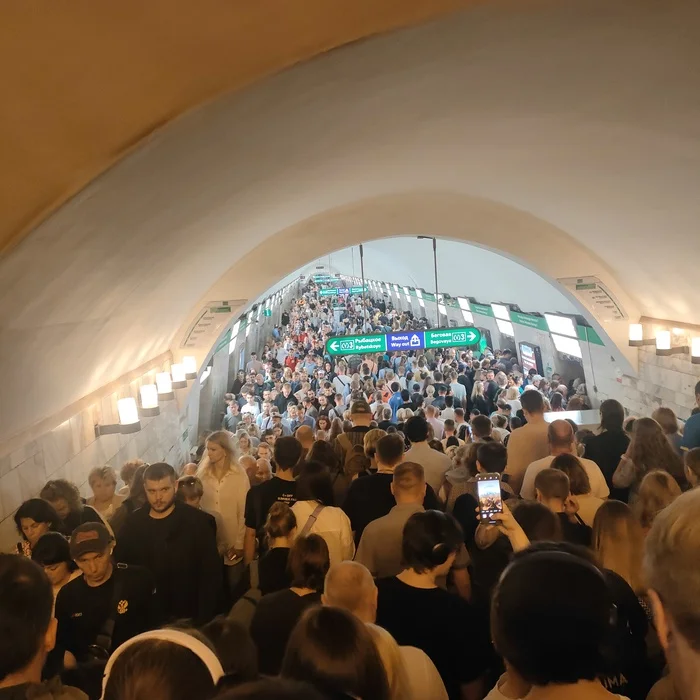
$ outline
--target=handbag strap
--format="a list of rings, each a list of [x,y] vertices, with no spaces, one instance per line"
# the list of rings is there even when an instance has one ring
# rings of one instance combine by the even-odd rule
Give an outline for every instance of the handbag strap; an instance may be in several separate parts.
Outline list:
[[[110,612],[96,636],[94,645],[103,649],[109,653],[111,650],[112,642],[118,610],[118,606],[122,598],[124,583],[123,577],[117,573],[125,566],[117,564],[114,571],[114,587],[110,607]]]
[[[319,504],[314,510],[307,520],[299,536],[303,537],[307,535],[313,526],[317,519],[320,513],[325,507],[323,504]]]

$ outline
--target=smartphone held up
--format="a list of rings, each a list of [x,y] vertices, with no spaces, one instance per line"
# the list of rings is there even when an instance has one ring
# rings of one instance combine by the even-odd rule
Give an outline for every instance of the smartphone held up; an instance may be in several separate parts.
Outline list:
[[[503,512],[503,506],[501,490],[500,474],[496,473],[486,473],[477,475],[477,492],[479,507],[479,517],[480,521],[495,525],[498,521],[493,518],[494,514],[499,514]]]

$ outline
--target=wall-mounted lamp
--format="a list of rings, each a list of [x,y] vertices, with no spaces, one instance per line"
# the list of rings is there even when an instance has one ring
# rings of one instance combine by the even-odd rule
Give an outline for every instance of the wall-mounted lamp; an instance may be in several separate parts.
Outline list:
[[[140,391],[141,405],[140,414],[147,417],[154,417],[160,414],[158,390],[156,384],[145,384],[140,387]]]
[[[691,360],[693,364],[700,364],[700,337],[696,337],[691,340]]]
[[[184,364],[171,364],[172,388],[175,389],[180,389],[187,388],[187,379]]]
[[[665,330],[661,330],[656,332],[656,354],[660,356],[667,356],[675,354],[688,354],[691,349],[687,346],[680,346],[672,347],[671,342],[671,331]]]
[[[95,428],[95,433],[96,437],[107,434],[129,434],[137,432],[141,430],[141,425],[136,402],[134,398],[125,398],[117,401],[117,408],[119,419],[119,424],[100,425],[96,423]]]
[[[196,379],[197,375],[197,362],[195,356],[183,356],[182,362],[185,372],[186,379],[191,380]]]
[[[175,396],[173,389],[172,379],[169,372],[156,373],[156,383],[158,395],[160,400],[173,400]]]
[[[640,347],[646,345],[656,345],[656,339],[643,339],[643,328],[642,324],[629,324],[629,346],[634,347]]]

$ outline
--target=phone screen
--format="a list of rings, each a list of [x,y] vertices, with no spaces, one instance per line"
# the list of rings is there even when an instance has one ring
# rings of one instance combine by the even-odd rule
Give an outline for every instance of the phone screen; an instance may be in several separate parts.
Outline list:
[[[490,520],[493,514],[503,512],[501,490],[500,479],[496,478],[477,479],[477,488],[481,520]]]

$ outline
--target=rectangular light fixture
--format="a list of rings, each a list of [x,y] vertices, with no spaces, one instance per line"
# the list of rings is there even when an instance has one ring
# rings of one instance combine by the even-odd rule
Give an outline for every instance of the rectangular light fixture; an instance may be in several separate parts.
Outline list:
[[[117,401],[117,411],[119,419],[119,424],[100,425],[98,424],[94,425],[95,435],[98,439],[101,435],[112,434],[129,434],[137,432],[141,430],[141,426],[137,404],[134,398],[128,397]]]
[[[187,387],[187,381],[185,369],[183,364],[171,364],[172,387],[174,389],[182,389]]]
[[[581,359],[582,357],[582,353],[580,344],[578,340],[573,338],[552,333],[551,336],[557,351]]]
[[[141,428],[136,401],[133,397],[117,400],[117,408],[119,417],[120,433],[127,434],[139,431]]]
[[[700,337],[696,337],[691,339],[691,359],[692,363],[696,364],[700,364]]]
[[[665,354],[671,351],[671,332],[667,330],[659,330],[656,334],[656,347],[657,353],[660,351]]]
[[[629,324],[629,343],[632,347],[633,344],[641,344],[643,340],[643,328],[642,324]]]
[[[577,338],[576,326],[573,320],[568,317],[545,313],[544,315],[550,332],[553,333],[570,337]]]
[[[173,393],[172,379],[169,372],[156,373],[156,384],[159,397],[160,400],[171,400],[175,398],[174,391]]]
[[[145,384],[140,387],[141,408],[141,412],[144,416],[153,417],[160,414],[158,391],[156,384]]]
[[[514,332],[514,328],[512,322],[503,320],[496,318],[498,328],[501,334],[511,337],[515,336]]]
[[[510,322],[510,314],[508,309],[505,305],[493,303],[491,305],[495,318]]]
[[[197,375],[197,362],[195,356],[183,356],[182,362],[187,380],[195,379]]]

